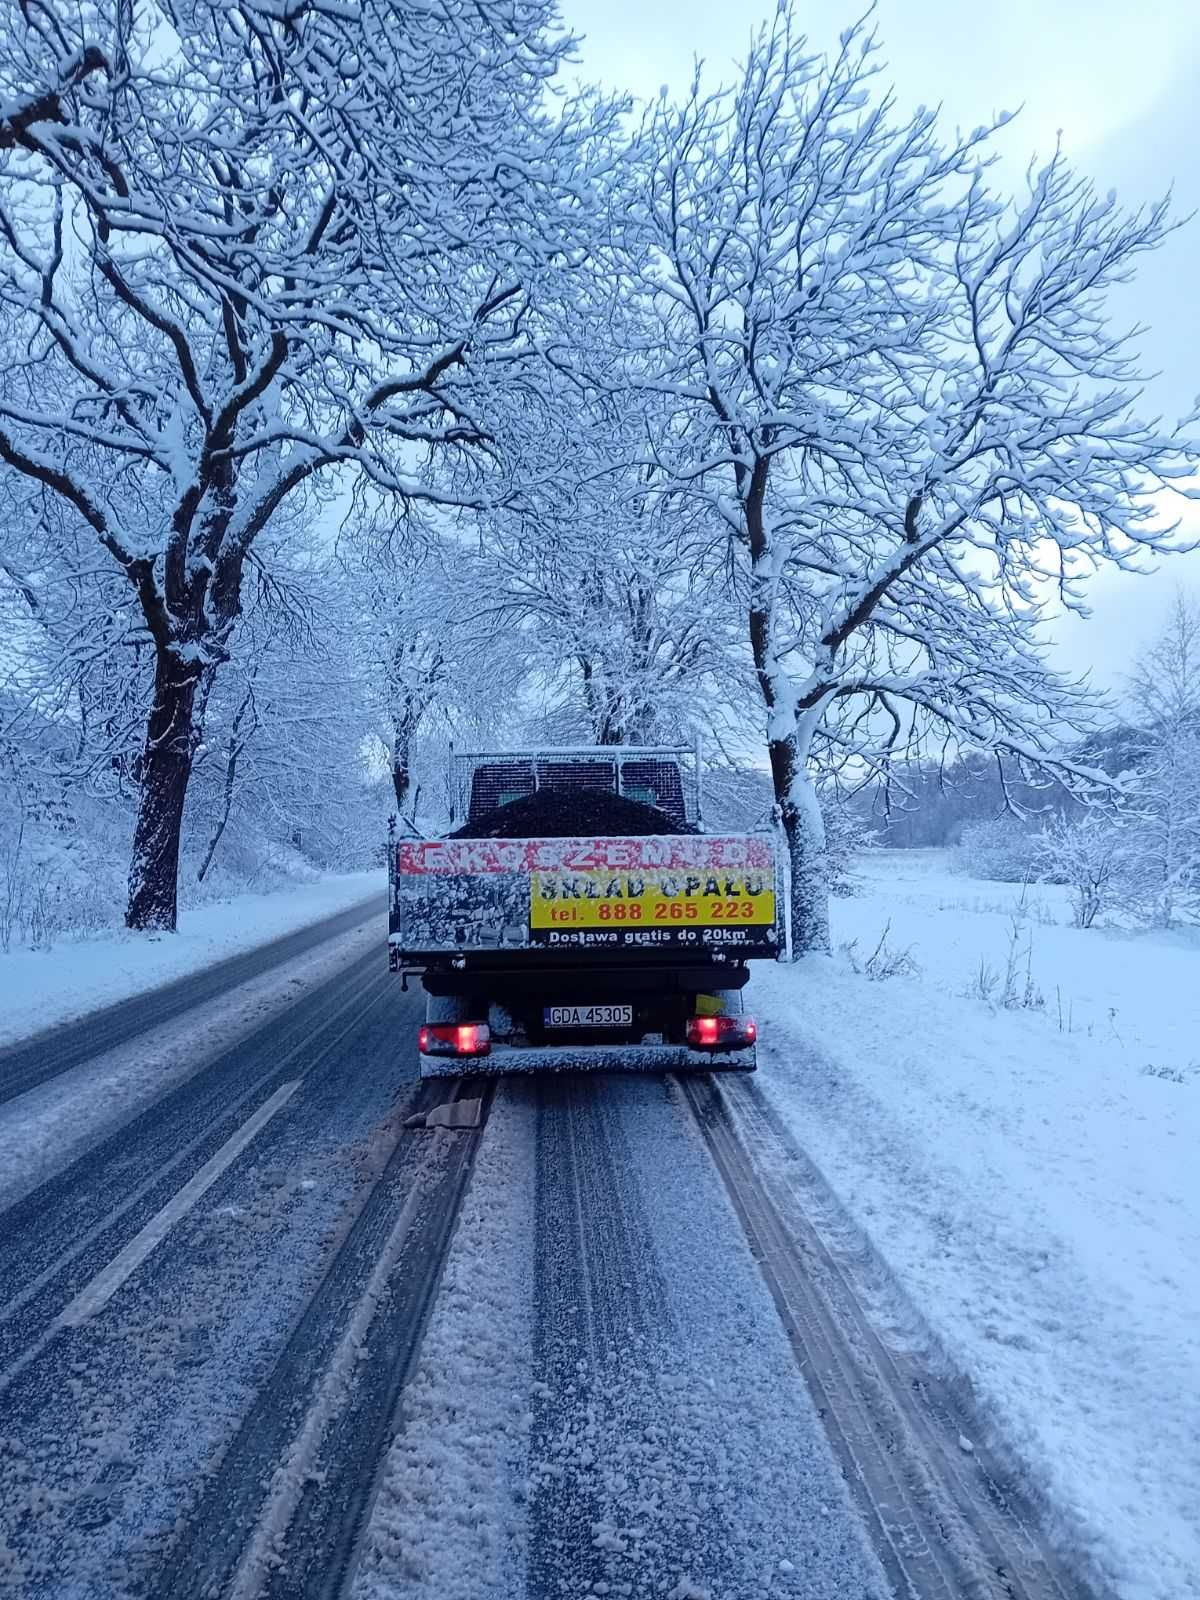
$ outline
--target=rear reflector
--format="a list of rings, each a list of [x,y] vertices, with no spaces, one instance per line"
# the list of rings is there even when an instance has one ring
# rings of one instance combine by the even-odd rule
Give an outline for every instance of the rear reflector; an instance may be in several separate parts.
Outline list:
[[[487,1023],[466,1023],[462,1024],[423,1024],[419,1031],[419,1051],[424,1055],[471,1057],[487,1056],[490,1051],[490,1029]]]
[[[692,1049],[709,1050],[747,1048],[755,1043],[757,1035],[756,1024],[752,1019],[721,1016],[699,1016],[690,1018],[687,1025],[687,1043]]]

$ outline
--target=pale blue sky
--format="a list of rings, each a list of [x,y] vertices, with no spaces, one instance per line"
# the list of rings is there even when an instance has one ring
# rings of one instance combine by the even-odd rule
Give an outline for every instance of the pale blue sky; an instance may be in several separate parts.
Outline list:
[[[1200,208],[1200,0],[976,0],[879,0],[875,13],[891,77],[903,102],[941,105],[949,123],[974,126],[998,110],[1024,108],[1003,138],[1011,173],[1018,174],[1031,153],[1049,151],[1060,131],[1067,152],[1106,189],[1113,187],[1132,204],[1174,186],[1180,215]],[[562,0],[565,21],[582,39],[579,76],[645,97],[686,88],[699,55],[714,83],[729,77],[753,30],[774,12],[760,0],[742,8],[722,0]],[[1150,324],[1142,346],[1147,367],[1157,372],[1148,396],[1151,407],[1174,419],[1191,407],[1200,391],[1200,216],[1143,265],[1137,283],[1124,291],[1116,308],[1125,319]],[[1059,631],[1060,661],[1074,671],[1093,667],[1099,679],[1112,683],[1166,606],[1177,581],[1200,595],[1199,554],[1168,561],[1151,580],[1107,575],[1093,587],[1094,618],[1087,626],[1068,621]],[[823,3],[796,8],[815,45],[827,45],[864,7]]]
[[[993,109],[1025,103],[1027,138],[1043,145],[1062,127],[1073,145],[1094,144],[1129,126],[1161,100],[1182,56],[1200,40],[1200,10],[1194,0],[1153,0],[1140,6],[1125,0],[1016,0],[968,5],[961,0],[879,0],[875,17],[898,85],[911,99],[944,104],[952,119],[975,122]],[[726,0],[563,0],[567,25],[586,38],[581,59],[584,74],[641,95],[653,95],[661,84],[683,88],[699,55],[721,76],[743,52],[751,32],[769,18],[774,7],[759,0],[747,7],[730,6]],[[822,2],[796,11],[816,45],[826,45],[863,7]]]

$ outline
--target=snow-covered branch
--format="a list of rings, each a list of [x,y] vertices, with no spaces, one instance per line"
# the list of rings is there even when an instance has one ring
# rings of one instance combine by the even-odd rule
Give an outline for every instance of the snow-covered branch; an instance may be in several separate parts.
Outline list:
[[[494,446],[487,413],[493,394],[532,354],[522,326],[540,279],[572,246],[594,115],[589,109],[550,115],[544,92],[567,46],[546,0],[512,0],[484,10],[465,0],[385,0],[366,9],[305,0],[284,9],[256,0],[194,12],[164,0],[125,15],[118,0],[85,10],[51,3],[38,9],[42,27],[26,29],[12,0],[0,58],[0,300],[13,320],[19,356],[0,378],[0,460],[64,501],[89,526],[129,580],[157,652],[130,901],[131,924],[173,926],[178,830],[211,674],[226,660],[239,618],[247,559],[269,525],[331,474],[360,471],[397,498],[456,499],[437,477],[440,460]],[[104,52],[121,41],[116,68]]]
[[[674,401],[672,428],[654,449],[661,471],[709,504],[729,533],[766,720],[775,791],[793,851],[793,925],[800,948],[824,944],[820,819],[812,782],[821,753],[870,765],[920,728],[1047,767],[1081,788],[1107,779],[1062,752],[1090,724],[1087,694],[1046,666],[1041,626],[1053,604],[1083,608],[1086,577],[1106,562],[1136,569],[1141,554],[1180,547],[1168,510],[1197,466],[1196,445],[1138,417],[1137,375],[1126,338],[1112,331],[1104,297],[1171,226],[1163,204],[1129,215],[1070,169],[1060,154],[1030,173],[1025,197],[1010,206],[987,185],[987,129],[944,143],[929,112],[903,119],[875,87],[875,39],[863,28],[851,29],[828,62],[807,53],[785,10],[756,42],[737,88],[656,106],[643,129],[637,197],[625,197],[622,263],[657,331],[627,353],[626,382]]]

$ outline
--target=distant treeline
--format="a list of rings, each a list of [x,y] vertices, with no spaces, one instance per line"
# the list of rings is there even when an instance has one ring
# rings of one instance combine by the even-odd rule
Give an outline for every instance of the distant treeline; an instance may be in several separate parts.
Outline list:
[[[1058,817],[1075,818],[1084,807],[1059,781],[1029,772],[1010,757],[970,754],[948,761],[923,760],[896,764],[890,779],[873,783],[860,790],[848,804],[878,845],[893,848],[926,848],[958,845],[964,827],[1014,813],[1026,817],[1032,830],[1038,830]],[[1073,759],[1114,776],[1136,767],[1149,739],[1146,731],[1123,724],[1093,735],[1070,751]]]

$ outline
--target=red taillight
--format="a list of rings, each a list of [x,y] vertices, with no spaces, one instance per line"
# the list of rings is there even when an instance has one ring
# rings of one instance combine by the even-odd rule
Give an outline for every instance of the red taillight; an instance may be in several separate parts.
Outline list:
[[[725,1016],[697,1016],[689,1019],[687,1026],[687,1042],[690,1047],[703,1050],[747,1048],[755,1043],[757,1035],[756,1023],[750,1019]]]
[[[714,1016],[702,1016],[690,1019],[688,1027],[688,1042],[697,1047],[716,1046],[719,1036],[719,1019]]]
[[[486,1023],[467,1023],[463,1024],[423,1024],[419,1030],[419,1049],[421,1054],[469,1057],[487,1056],[490,1051],[490,1029]]]

